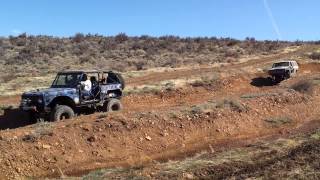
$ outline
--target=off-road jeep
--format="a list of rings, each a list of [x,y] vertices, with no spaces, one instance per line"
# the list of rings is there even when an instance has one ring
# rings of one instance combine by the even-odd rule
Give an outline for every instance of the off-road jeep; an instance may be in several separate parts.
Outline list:
[[[82,113],[84,109],[97,110],[106,112],[109,111],[119,111],[122,107],[120,100],[122,96],[122,92],[125,86],[122,76],[118,73],[110,71],[64,71],[58,73],[50,88],[46,89],[32,91],[23,93],[21,100],[20,109],[29,113],[33,119],[38,119],[39,117],[43,117],[52,121],[59,121],[59,120],[72,118],[76,114]],[[91,92],[85,94],[83,88],[80,82],[82,81],[84,76],[89,77],[92,84]]]
[[[272,78],[272,80],[278,83],[282,81],[291,77],[292,76],[297,74],[299,67],[296,61],[283,61],[275,63],[274,63],[272,67],[268,72],[268,73]]]

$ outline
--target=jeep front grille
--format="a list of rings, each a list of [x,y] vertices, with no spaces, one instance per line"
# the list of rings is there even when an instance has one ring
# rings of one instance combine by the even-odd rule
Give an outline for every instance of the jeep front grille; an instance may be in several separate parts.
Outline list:
[[[39,101],[40,99],[43,103],[43,97],[41,96],[22,96],[21,105],[30,106],[38,106],[40,105]]]

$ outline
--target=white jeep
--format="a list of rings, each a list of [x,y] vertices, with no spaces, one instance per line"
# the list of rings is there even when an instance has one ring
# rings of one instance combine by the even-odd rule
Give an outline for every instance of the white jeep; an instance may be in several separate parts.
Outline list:
[[[268,73],[276,83],[281,82],[281,81],[289,78],[297,74],[297,73],[299,69],[298,63],[295,61],[290,60],[286,61],[282,61],[274,63],[272,67],[268,72]]]

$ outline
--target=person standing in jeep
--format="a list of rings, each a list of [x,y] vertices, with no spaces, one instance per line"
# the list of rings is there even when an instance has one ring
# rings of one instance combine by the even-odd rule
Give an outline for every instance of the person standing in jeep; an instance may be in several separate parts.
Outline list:
[[[87,74],[83,74],[82,79],[83,80],[79,83],[83,86],[82,94],[83,93],[82,95],[85,97],[91,96],[90,95],[92,87],[92,83],[90,79],[89,81]]]

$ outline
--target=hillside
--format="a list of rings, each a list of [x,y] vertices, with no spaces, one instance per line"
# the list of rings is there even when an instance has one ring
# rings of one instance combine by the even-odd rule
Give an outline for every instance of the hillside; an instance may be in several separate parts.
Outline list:
[[[34,36],[23,34],[16,37],[0,38],[0,82],[7,82],[19,76],[44,76],[59,70],[70,69],[110,69],[119,71],[140,70],[158,67],[179,67],[187,65],[201,65],[225,62],[237,62],[239,58],[257,55],[268,55],[276,53],[288,47],[301,44],[299,43],[272,41],[257,41],[253,38],[248,38],[243,41],[227,38],[183,38],[172,36],[166,36],[157,38],[148,36],[134,37],[129,37],[122,33],[114,37],[106,37],[98,35],[84,35],[79,33],[72,37],[64,38],[45,36]]]

